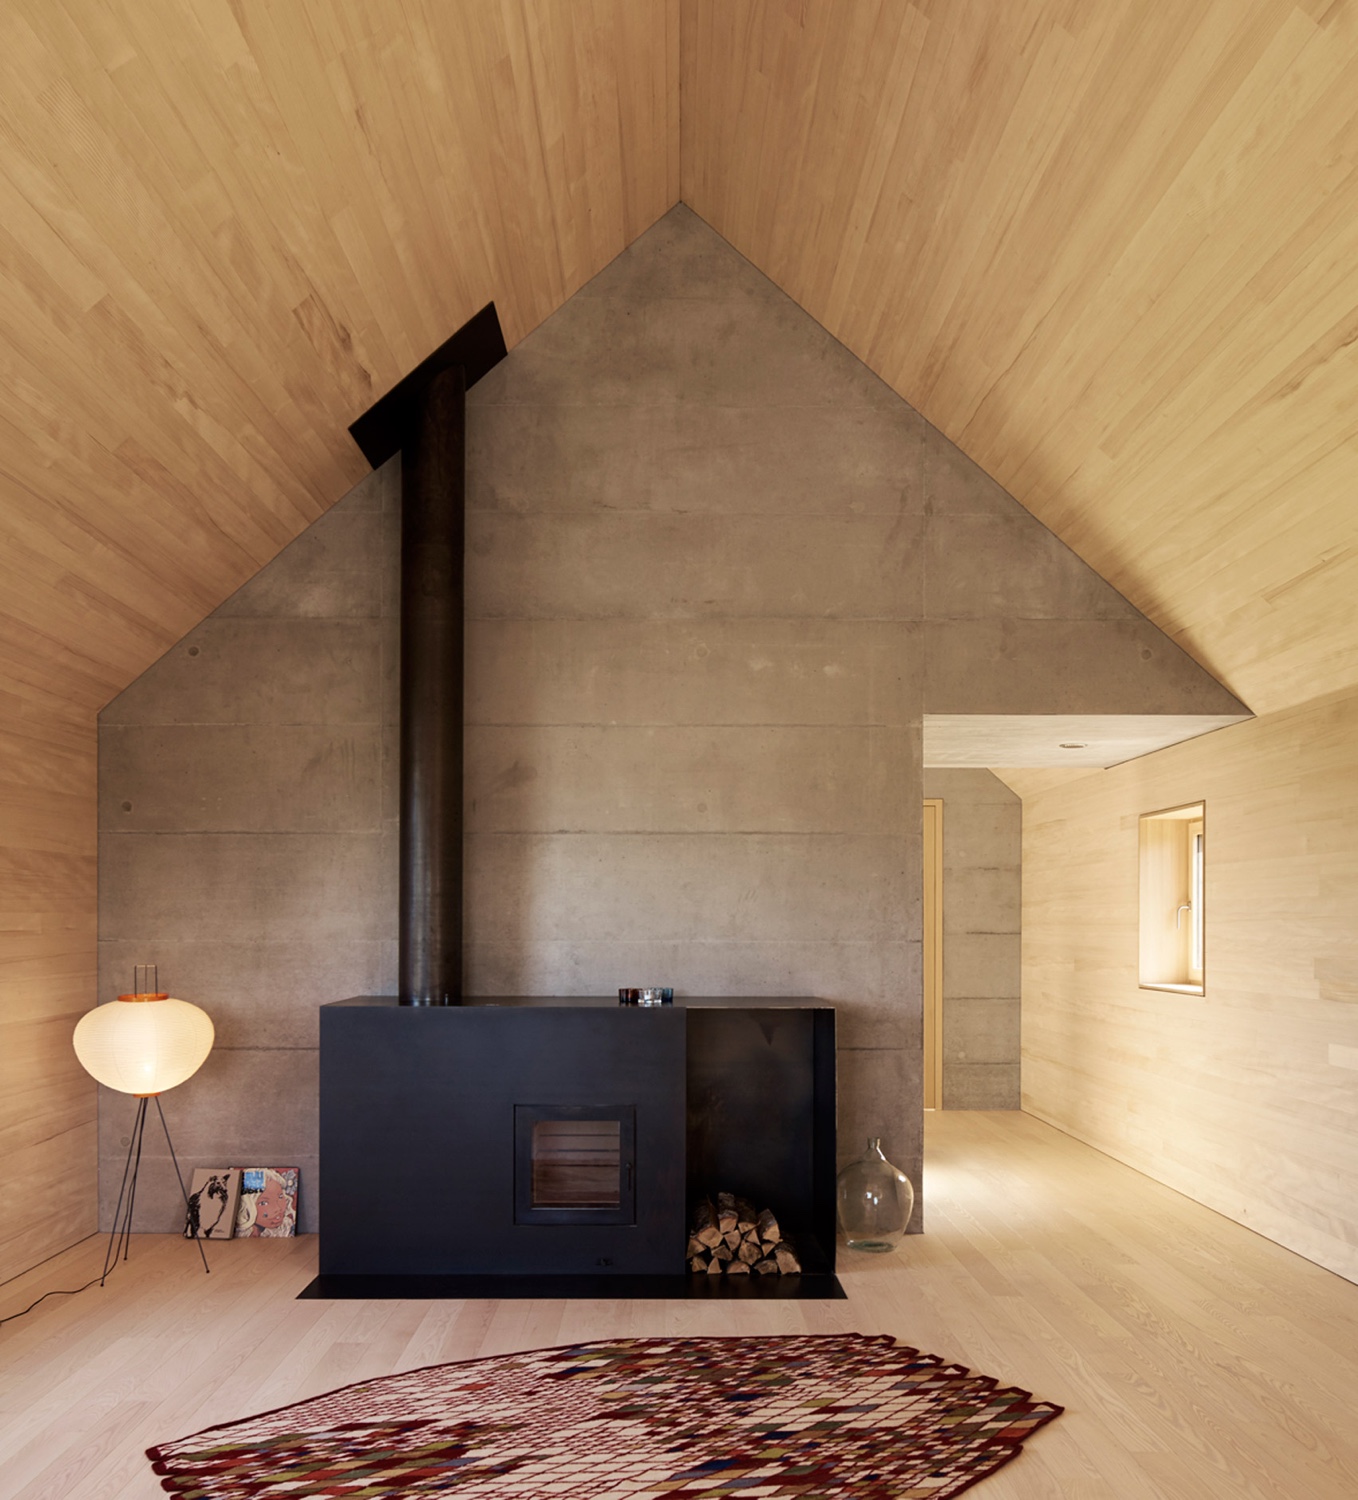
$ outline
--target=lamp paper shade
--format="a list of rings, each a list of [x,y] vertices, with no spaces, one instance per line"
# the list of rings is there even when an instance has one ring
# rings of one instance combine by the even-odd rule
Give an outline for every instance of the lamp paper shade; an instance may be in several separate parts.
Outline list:
[[[78,1060],[99,1083],[118,1091],[139,1096],[159,1094],[186,1081],[205,1061],[214,1041],[214,1026],[208,1015],[195,1005],[157,993],[120,996],[118,1001],[98,1007],[80,1018],[72,1039]]]

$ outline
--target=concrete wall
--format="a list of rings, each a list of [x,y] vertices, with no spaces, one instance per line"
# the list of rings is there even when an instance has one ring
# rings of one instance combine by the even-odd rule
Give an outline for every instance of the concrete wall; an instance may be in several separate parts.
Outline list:
[[[943,1108],[1007,1110],[1020,1108],[1020,931],[1022,804],[1018,796],[986,769],[925,769],[924,796],[943,799]]]
[[[474,993],[601,993],[627,983],[672,983],[683,993],[817,994],[840,1005],[841,1141],[849,1157],[871,1133],[918,1179],[921,1152],[920,725],[927,694],[939,711],[1211,711],[1222,691],[821,328],[683,208],[676,209],[521,344],[469,396],[467,840],[467,988]],[[393,467],[362,485],[106,709],[101,728],[101,995],[116,994],[136,960],[158,960],[171,991],[204,1004],[219,1024],[219,1045],[200,1076],[165,1101],[190,1163],[270,1160],[304,1167],[303,1225],[314,1224],[316,1004],[395,985],[395,474]],[[106,1102],[102,1125],[105,1215],[115,1190],[127,1101]],[[172,1180],[149,1173],[147,1221],[173,1222]]]
[[[217,1044],[200,1074],[162,1101],[181,1159],[192,1165],[300,1165],[302,1227],[315,1228],[317,1007],[328,999],[395,988],[396,710],[399,471],[394,463],[366,480],[106,708],[100,722],[100,998],[130,987],[135,962],[157,962],[163,987],[204,1007],[214,1019]],[[100,1110],[102,1217],[111,1219],[132,1112],[131,1100],[104,1092]],[[161,1140],[148,1134],[151,1162],[138,1188],[139,1225],[172,1223],[178,1191]]]

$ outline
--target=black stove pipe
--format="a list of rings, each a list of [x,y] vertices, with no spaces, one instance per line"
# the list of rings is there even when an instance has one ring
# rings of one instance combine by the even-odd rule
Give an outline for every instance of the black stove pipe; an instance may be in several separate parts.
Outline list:
[[[421,398],[402,447],[401,632],[400,707],[399,1001],[402,1005],[429,1006],[462,1003],[463,677],[465,519],[465,369],[455,365],[436,375]]]

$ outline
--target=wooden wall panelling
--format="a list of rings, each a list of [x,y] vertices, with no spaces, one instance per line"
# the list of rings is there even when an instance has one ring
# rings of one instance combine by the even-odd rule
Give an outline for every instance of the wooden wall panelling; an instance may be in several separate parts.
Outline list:
[[[16,733],[10,719],[0,738],[0,1192],[0,1282],[93,1232],[96,1207],[95,1086],[75,1060],[70,1037],[77,1017],[93,1002],[95,963],[95,724],[50,723],[45,734],[32,725]]]
[[[1352,1280],[1358,1277],[1358,1075],[1341,1063],[1358,1052],[1358,945],[1352,919],[1358,904],[1358,778],[1352,752],[1358,730],[1358,695],[1351,692],[1235,727],[1025,797],[1023,822],[1023,1108]],[[1206,799],[1209,828],[1206,874],[1207,993],[1202,997],[1138,989],[1138,814]]]
[[[830,0],[683,0],[683,198],[1256,711],[1286,707],[1358,681],[1358,639],[1349,605],[1358,588],[1350,499],[1358,473],[1358,365],[1351,269],[1358,252],[1358,99],[1350,84],[1358,58],[1358,10],[1351,6],[1300,7],[1287,0],[1120,0],[1084,7],[1053,0],[921,0],[909,6],[843,7]]]

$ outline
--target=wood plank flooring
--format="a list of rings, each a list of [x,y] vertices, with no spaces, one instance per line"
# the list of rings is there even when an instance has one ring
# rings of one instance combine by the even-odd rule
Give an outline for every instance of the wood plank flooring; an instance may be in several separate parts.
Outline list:
[[[847,1303],[527,1302],[295,1302],[314,1271],[315,1239],[213,1246],[211,1278],[204,1278],[190,1245],[169,1236],[142,1236],[106,1288],[52,1301],[0,1331],[0,1494],[7,1500],[149,1500],[162,1493],[142,1454],[148,1444],[316,1394],[346,1382],[431,1363],[604,1336],[859,1330],[885,1332],[1066,1405],[1067,1414],[1033,1440],[1015,1463],[977,1488],[983,1500],[1353,1500],[1358,1483],[1358,1288],[1025,1115],[948,1112],[927,1116],[926,1232],[891,1257],[842,1256]],[[0,1289],[0,1316],[21,1308],[48,1286],[76,1286],[102,1263],[102,1241],[90,1240]]]

